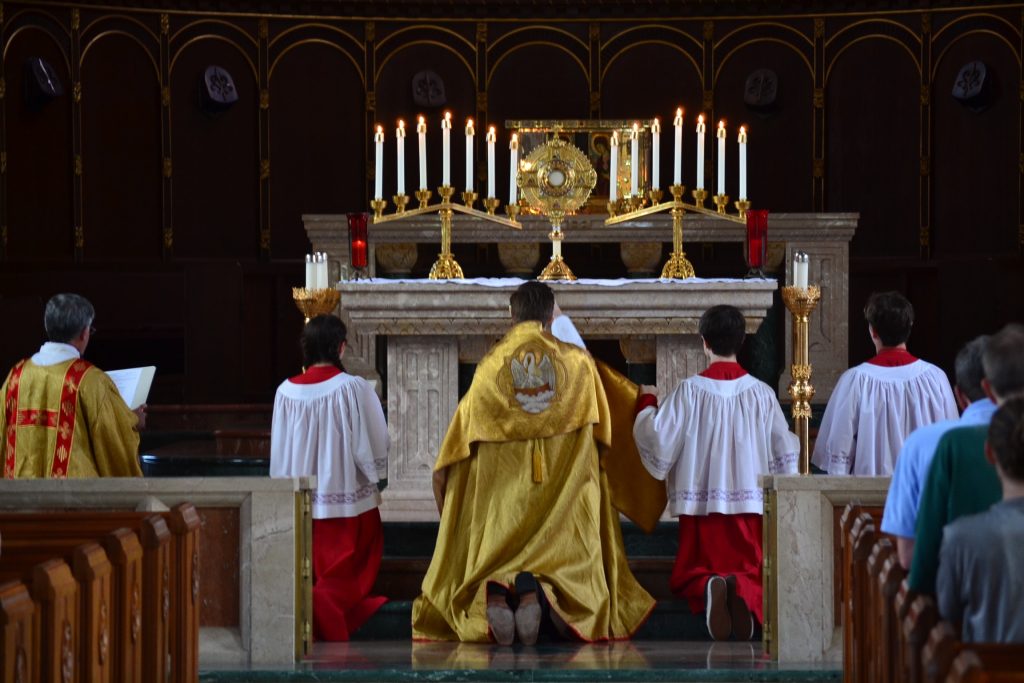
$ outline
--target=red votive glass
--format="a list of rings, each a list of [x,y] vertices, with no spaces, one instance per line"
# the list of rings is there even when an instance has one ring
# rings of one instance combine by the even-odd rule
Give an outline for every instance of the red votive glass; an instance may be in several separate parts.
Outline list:
[[[766,259],[767,243],[768,210],[763,209],[759,210],[748,210],[746,214],[746,228],[745,255],[749,271],[748,276],[754,275],[763,276]]]
[[[368,214],[364,212],[353,212],[347,214],[348,220],[350,243],[350,258],[351,266],[355,269],[365,269],[367,266],[367,234]]]

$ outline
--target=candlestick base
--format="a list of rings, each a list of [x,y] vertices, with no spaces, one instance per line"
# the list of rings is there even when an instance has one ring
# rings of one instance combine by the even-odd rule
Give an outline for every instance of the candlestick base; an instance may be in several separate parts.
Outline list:
[[[429,272],[428,279],[462,279],[464,276],[461,268],[450,253],[441,253]]]
[[[663,196],[663,191],[659,189],[653,189],[648,191],[648,196],[650,200],[652,205],[656,205],[660,203]]]
[[[729,199],[729,195],[714,195],[713,200],[717,208],[717,212],[720,214],[725,214]]]
[[[463,203],[467,208],[473,208],[473,205],[478,197],[477,193],[472,191],[466,190],[461,195]]]
[[[396,214],[402,214],[405,212],[409,199],[409,195],[400,194],[392,197],[393,202],[396,207]]]
[[[508,204],[505,209],[508,216],[513,222],[517,222],[517,217],[520,212],[520,207],[516,204]]]
[[[696,206],[703,208],[706,199],[708,195],[706,190],[701,188],[697,188],[692,191],[692,195]]]
[[[685,252],[671,253],[669,260],[665,263],[660,277],[663,279],[685,279],[695,277],[695,271],[691,263],[686,257]]]
[[[311,289],[292,287],[292,294],[296,305],[304,317],[304,323],[308,323],[310,319],[319,315],[329,314],[333,312],[340,302],[340,292],[336,289],[331,288],[317,289]]]
[[[560,255],[550,257],[552,258],[547,265],[536,278],[541,281],[576,281],[576,277]]]
[[[378,219],[382,216],[383,212],[387,205],[387,201],[382,198],[378,199],[375,199],[370,202],[370,205],[373,210],[374,220]]]
[[[496,209],[500,204],[500,200],[495,197],[488,197],[483,200],[483,204],[486,210],[487,214],[492,216],[495,215]]]
[[[627,211],[630,212],[636,211],[644,207],[645,201],[644,196],[638,194],[623,198],[623,202]]]
[[[432,193],[430,190],[422,189],[417,191],[416,191],[415,195],[420,205],[420,209],[425,209],[429,204],[430,198],[432,197]]]
[[[737,210],[740,218],[745,220],[747,212],[751,207],[751,202],[747,199],[742,198],[733,203]]]

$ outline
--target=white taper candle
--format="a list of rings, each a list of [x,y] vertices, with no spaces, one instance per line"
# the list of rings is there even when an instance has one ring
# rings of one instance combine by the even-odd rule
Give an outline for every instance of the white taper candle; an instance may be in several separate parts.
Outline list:
[[[495,147],[496,137],[495,126],[490,126],[486,135],[487,149],[488,177],[487,180],[488,193],[487,197],[495,197]]]
[[[699,189],[705,189],[704,167],[705,155],[705,139],[706,127],[703,115],[698,115],[697,134],[697,172],[696,187]]]
[[[613,202],[617,201],[618,189],[617,185],[618,179],[619,136],[617,131],[612,133],[610,141],[609,185],[609,201]]]
[[[682,146],[683,124],[683,108],[678,108],[673,122],[674,128],[674,152],[673,185],[682,185],[681,171],[682,167]]]
[[[655,190],[660,189],[660,137],[661,129],[659,120],[654,118],[651,125],[652,137],[652,162],[651,189]]]
[[[716,134],[718,142],[717,190],[717,195],[726,195],[725,182],[725,162],[726,134],[725,123],[723,119],[719,124]]]
[[[417,126],[419,158],[419,190],[425,190],[428,188],[427,181],[426,144],[426,124],[424,116],[420,116]]]
[[[374,199],[382,199],[383,195],[382,191],[383,171],[383,148],[384,138],[383,127],[378,124],[374,138],[375,144],[375,180]]]
[[[446,111],[441,123],[442,131],[442,186],[451,186],[450,174],[451,160],[450,145],[451,147],[451,113]]]
[[[404,158],[405,154],[404,145],[406,134],[404,120],[399,120],[396,131],[397,153],[397,195],[405,195],[405,167]]]
[[[470,117],[467,121],[465,132],[466,137],[465,168],[465,183],[466,191],[472,192],[474,187],[473,168],[473,149],[475,130],[473,126],[473,121]]]
[[[747,190],[747,135],[745,127],[741,126],[738,138],[739,148],[739,199],[744,200],[748,199]]]
[[[510,169],[509,192],[509,206],[517,204],[517,186],[519,142],[517,134],[513,133],[511,137],[510,146]]]

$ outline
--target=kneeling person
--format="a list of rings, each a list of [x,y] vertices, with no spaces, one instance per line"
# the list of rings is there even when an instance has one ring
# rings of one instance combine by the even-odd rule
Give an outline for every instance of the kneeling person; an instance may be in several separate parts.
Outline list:
[[[735,360],[745,335],[745,320],[739,309],[721,304],[704,312],[699,327],[709,365],[705,371],[681,382],[658,409],[656,396],[645,391],[638,400],[634,436],[644,465],[654,477],[667,481],[669,512],[679,517],[679,549],[670,583],[673,593],[688,600],[692,611],[706,610],[708,630],[717,641],[733,634],[744,641],[754,636],[755,620],[762,621],[762,586],[761,582],[763,494],[757,480],[760,474],[796,473],[800,439],[790,431],[775,393],[768,385],[748,375]]]

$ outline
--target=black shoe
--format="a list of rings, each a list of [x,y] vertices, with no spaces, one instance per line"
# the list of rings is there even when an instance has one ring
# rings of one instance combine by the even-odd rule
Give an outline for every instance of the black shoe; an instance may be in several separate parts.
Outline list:
[[[708,579],[706,586],[706,624],[710,635],[713,640],[727,640],[732,631],[732,621],[728,605],[728,590],[726,581],[723,577],[715,575]]]
[[[743,599],[736,592],[737,578],[731,575],[726,577],[727,591],[727,602],[732,624],[732,634],[738,641],[749,641],[754,635],[754,617]]]

